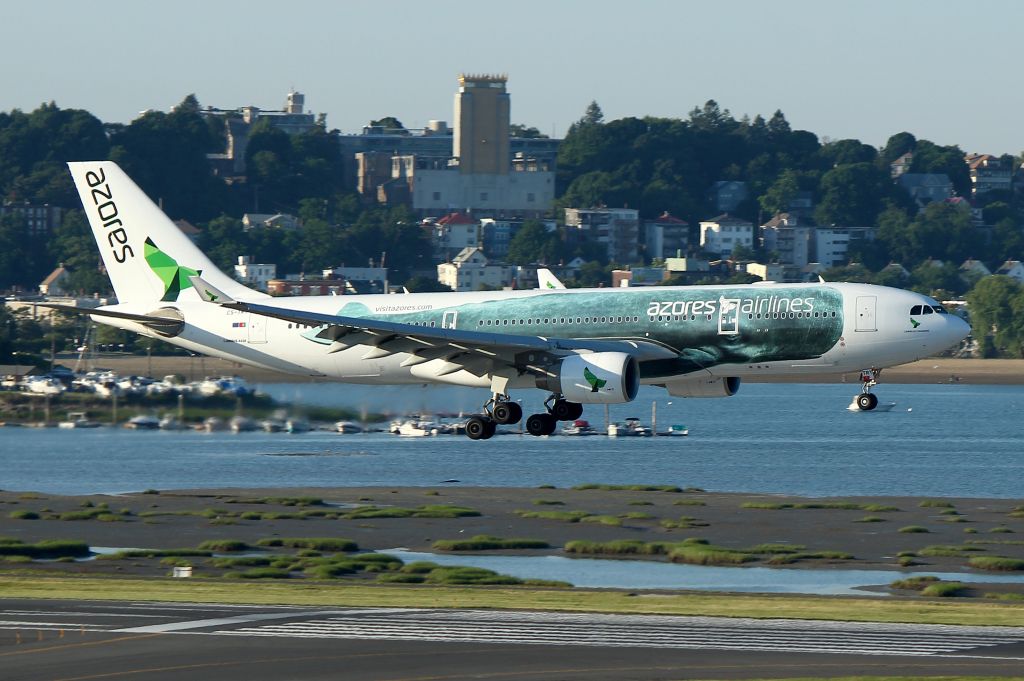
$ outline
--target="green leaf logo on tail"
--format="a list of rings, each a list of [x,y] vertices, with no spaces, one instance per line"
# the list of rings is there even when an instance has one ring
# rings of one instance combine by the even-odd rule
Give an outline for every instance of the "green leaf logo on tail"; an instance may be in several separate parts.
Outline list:
[[[548,281],[545,282],[546,287],[550,289],[554,289],[556,288],[552,282]]]
[[[910,322],[911,322],[913,328],[915,329],[920,326],[920,322],[912,318],[910,318]]]
[[[607,384],[607,380],[599,378],[586,367],[584,369],[584,377],[591,387],[591,392],[596,392]]]
[[[164,292],[161,301],[176,301],[181,291],[192,286],[189,276],[200,276],[201,272],[178,264],[176,260],[159,249],[151,239],[147,238],[144,244],[144,256],[146,261],[164,285]]]

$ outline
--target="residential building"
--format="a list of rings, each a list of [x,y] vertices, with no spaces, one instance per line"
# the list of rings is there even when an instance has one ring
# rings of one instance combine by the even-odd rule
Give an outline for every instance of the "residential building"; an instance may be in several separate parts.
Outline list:
[[[481,242],[484,253],[488,258],[503,259],[507,257],[512,236],[520,224],[509,221],[490,218],[485,218],[480,221]]]
[[[22,202],[4,201],[0,206],[0,218],[9,215],[13,215],[24,219],[27,230],[29,236],[46,236],[52,234],[60,226],[63,215],[63,209],[49,204],[33,204],[26,201]]]
[[[437,267],[437,281],[455,291],[471,291],[487,289],[500,289],[511,284],[513,277],[513,267],[503,263],[491,263],[480,248],[475,246],[465,248],[450,262],[441,263]]]
[[[174,220],[174,223],[182,233],[186,235],[192,242],[197,244],[202,233],[202,230],[193,225],[185,219]]]
[[[1007,260],[996,270],[995,274],[1007,276],[1013,279],[1019,283],[1024,283],[1024,264],[1017,260]]]
[[[870,227],[832,227],[826,228],[819,227],[814,230],[813,235],[812,252],[815,262],[827,268],[847,263],[850,246],[861,240],[874,240],[874,229]]]
[[[302,134],[318,127],[326,129],[326,114],[315,114],[304,110],[304,94],[292,90],[287,96],[282,110],[264,110],[254,106],[245,106],[232,109],[223,109],[208,107],[198,112],[205,118],[223,121],[225,138],[225,152],[207,154],[208,160],[213,167],[216,174],[226,177],[240,177],[246,174],[245,164],[247,147],[252,126],[259,120],[266,121],[273,127],[292,135]]]
[[[246,285],[257,289],[266,292],[269,282],[277,277],[276,270],[276,264],[256,263],[251,262],[251,256],[238,256],[238,262],[234,266],[234,273],[236,279]]]
[[[639,229],[639,213],[637,209],[621,208],[595,208],[589,209],[565,208],[565,223],[567,230],[567,238],[580,242],[591,242],[604,246],[609,261],[619,263],[632,263],[638,261]]]
[[[713,218],[699,223],[700,229],[700,245],[704,251],[724,257],[729,257],[737,246],[742,246],[749,249],[753,249],[753,238],[754,228],[751,222],[724,213]]]
[[[736,210],[739,205],[748,198],[748,192],[747,183],[740,181],[719,181],[714,183],[708,193],[708,198],[718,212],[727,213]]]
[[[307,278],[304,274],[283,279],[273,279],[268,282],[267,292],[274,296],[306,296],[339,295],[345,294],[345,282],[339,279]]]
[[[387,268],[369,267],[336,267],[321,271],[320,277],[308,277],[304,274],[290,275],[282,279],[271,279],[267,285],[267,292],[275,296],[305,296],[383,293],[387,292]]]
[[[440,259],[447,261],[467,247],[480,246],[480,222],[460,212],[454,212],[440,218],[433,223],[432,241],[435,253]]]
[[[56,268],[39,284],[39,291],[42,296],[64,296],[68,295],[68,291],[65,287],[70,274],[68,270],[62,264]]]
[[[370,267],[339,266],[323,270],[321,275],[326,279],[331,279],[344,281],[344,294],[357,294],[388,293],[388,267],[374,267],[372,261]]]
[[[969,258],[962,263],[959,268],[960,277],[969,283],[972,283],[984,277],[992,274],[991,270],[982,262],[972,258]]]
[[[611,287],[636,286],[655,286],[662,285],[667,277],[668,271],[663,267],[634,267],[627,270],[612,270]]]
[[[1011,192],[1013,185],[1013,168],[1012,163],[1003,163],[1000,158],[987,154],[968,154],[965,158],[970,173],[972,200],[992,191],[998,191]]]
[[[645,248],[645,255],[648,262],[655,259],[661,260],[671,257],[677,257],[687,252],[689,245],[689,223],[670,214],[666,210],[658,218],[643,222],[643,240]]]
[[[952,183],[946,174],[922,173],[904,173],[898,177],[897,182],[903,189],[907,191],[921,210],[928,204],[935,201],[942,201],[950,198],[954,195]]]
[[[710,266],[708,261],[691,257],[677,258],[666,258],[665,263],[666,277],[693,283],[710,275]]]
[[[802,268],[810,262],[813,228],[809,225],[801,223],[801,219],[796,215],[789,213],[779,213],[760,227],[761,242],[765,251],[773,253],[780,263]]]
[[[764,264],[755,262],[746,263],[745,270],[747,273],[758,277],[764,281],[783,281],[785,278],[785,270],[783,264],[773,263]]]
[[[890,174],[892,179],[896,179],[909,172],[913,161],[913,152],[908,151],[890,163]]]

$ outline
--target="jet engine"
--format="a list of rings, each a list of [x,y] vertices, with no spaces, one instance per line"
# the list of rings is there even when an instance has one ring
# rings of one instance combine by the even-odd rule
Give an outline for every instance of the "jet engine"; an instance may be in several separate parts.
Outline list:
[[[665,386],[669,394],[673,396],[692,398],[712,398],[731,397],[738,392],[742,380],[738,377],[728,377],[724,378],[712,377],[694,377],[696,378],[666,382]]]
[[[598,352],[588,354],[568,355],[550,369],[548,374],[538,377],[536,381],[537,387],[561,394],[565,400],[576,403],[593,404],[626,403],[636,398],[639,387],[639,367],[635,356],[621,352]]]

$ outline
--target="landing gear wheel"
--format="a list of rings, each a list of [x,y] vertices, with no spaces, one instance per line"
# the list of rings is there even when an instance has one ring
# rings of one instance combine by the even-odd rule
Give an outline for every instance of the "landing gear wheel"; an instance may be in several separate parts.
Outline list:
[[[496,423],[505,425],[518,423],[522,418],[522,408],[517,402],[498,402],[493,406],[492,413],[493,418]]]
[[[856,399],[858,408],[862,411],[871,411],[878,405],[878,397],[871,393],[861,393]]]
[[[583,412],[583,408],[582,404],[570,402],[563,399],[556,400],[551,408],[551,414],[557,421],[573,421],[580,418]]]
[[[536,436],[550,435],[554,432],[557,422],[553,415],[545,413],[540,413],[529,416],[526,422],[526,429],[529,434]]]
[[[466,434],[470,439],[475,440],[488,439],[494,435],[496,425],[494,421],[483,415],[475,415],[470,417],[465,426]]]
[[[494,436],[496,432],[496,428],[498,424],[492,419],[488,419],[486,422],[486,427],[483,439],[489,439]]]

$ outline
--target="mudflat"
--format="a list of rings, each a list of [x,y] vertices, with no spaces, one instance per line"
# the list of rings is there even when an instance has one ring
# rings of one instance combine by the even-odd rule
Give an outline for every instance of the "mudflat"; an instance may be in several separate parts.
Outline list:
[[[438,540],[466,540],[481,534],[502,539],[530,539],[547,548],[497,549],[502,554],[594,556],[669,561],[668,551],[622,550],[623,544],[675,546],[694,539],[713,549],[748,553],[741,565],[777,565],[787,568],[846,568],[985,573],[969,566],[979,556],[1024,561],[1024,509],[1021,500],[885,497],[806,498],[787,496],[704,492],[698,489],[658,488],[496,488],[462,487],[453,484],[422,488],[361,488],[151,491],[118,495],[62,496],[29,492],[0,491],[0,537],[29,544],[50,540],[77,540],[95,547],[162,550],[195,547],[210,540],[231,541],[253,547],[284,538],[327,538],[352,540],[362,552],[398,548],[434,552]],[[6,562],[0,555],[0,571],[29,569],[74,574],[167,575],[168,564],[157,557],[122,560]],[[189,559],[198,573],[217,578],[225,573],[200,556]],[[973,586],[970,594],[1024,592],[1024,587],[1001,585]],[[567,544],[582,550],[566,553]]]

